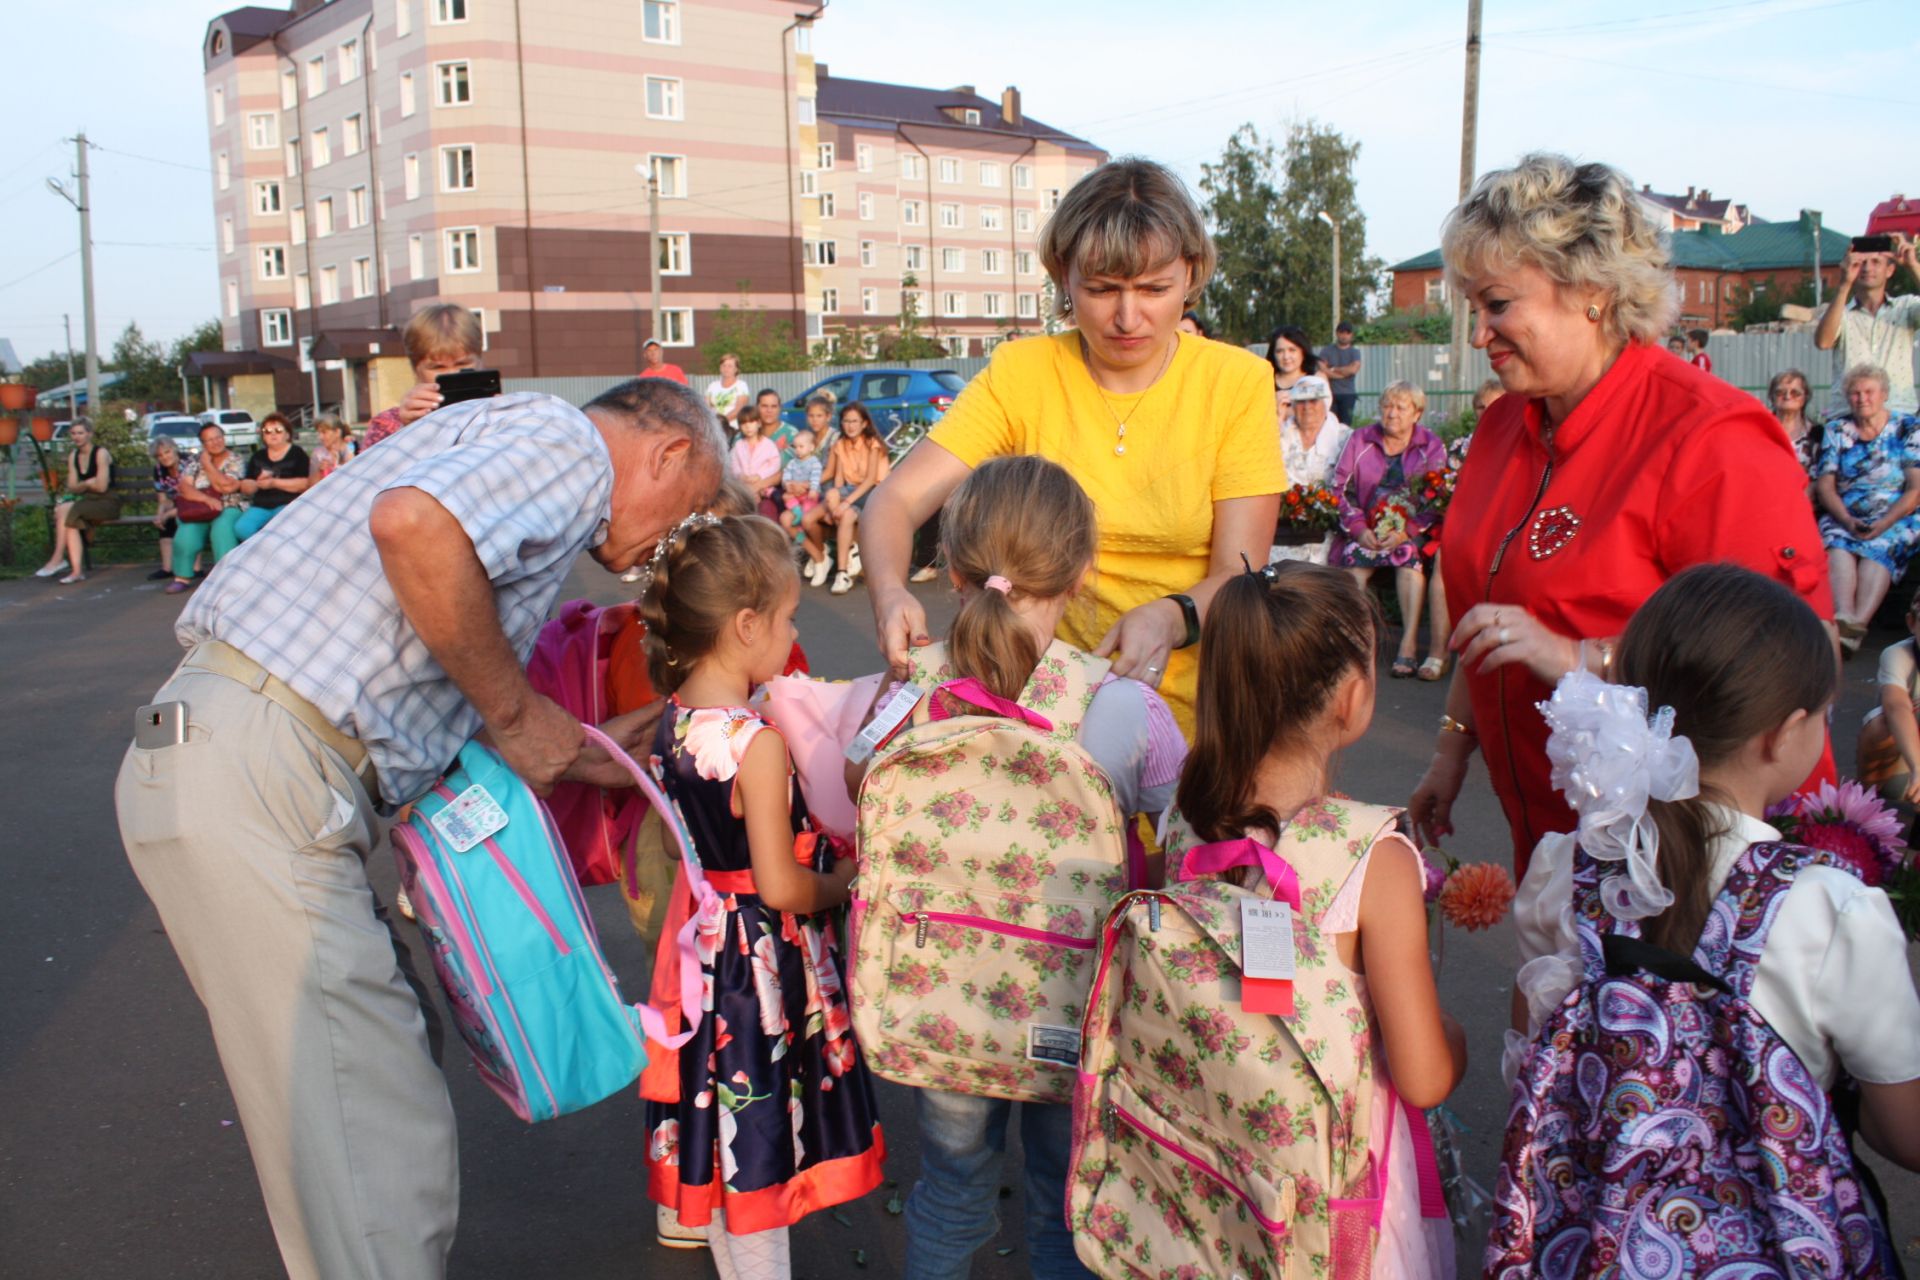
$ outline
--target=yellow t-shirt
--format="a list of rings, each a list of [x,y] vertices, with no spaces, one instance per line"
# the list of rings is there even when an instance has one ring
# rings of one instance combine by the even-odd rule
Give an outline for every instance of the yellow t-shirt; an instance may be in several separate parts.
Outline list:
[[[1095,384],[1082,358],[1077,331],[1046,337],[1024,338],[998,346],[989,367],[971,381],[928,437],[972,468],[996,456],[1040,454],[1066,467],[1093,498],[1099,522],[1099,554],[1090,607],[1070,606],[1056,634],[1071,645],[1091,651],[1121,613],[1157,598],[1187,590],[1208,575],[1215,501],[1280,493],[1286,486],[1270,367],[1260,357],[1228,344],[1183,335],[1165,375],[1145,393],[1108,396]],[[1195,648],[1175,651],[1160,688],[1184,731],[1191,736],[1197,664]],[[1114,453],[1120,421],[1126,422],[1125,455]]]

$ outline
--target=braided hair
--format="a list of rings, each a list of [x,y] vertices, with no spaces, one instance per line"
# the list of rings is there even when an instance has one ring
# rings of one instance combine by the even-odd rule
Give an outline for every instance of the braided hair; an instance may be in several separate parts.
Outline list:
[[[661,539],[644,573],[638,605],[645,628],[643,640],[651,682],[663,694],[678,690],[695,664],[712,653],[724,628],[740,610],[770,611],[797,579],[787,536],[775,523],[757,515],[719,517],[702,511],[686,517]]]

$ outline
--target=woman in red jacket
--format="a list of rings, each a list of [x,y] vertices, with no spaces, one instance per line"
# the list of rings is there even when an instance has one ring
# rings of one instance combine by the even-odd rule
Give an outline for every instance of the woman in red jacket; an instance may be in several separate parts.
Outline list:
[[[1573,829],[1575,814],[1550,783],[1546,726],[1537,706],[1576,663],[1607,675],[1615,642],[1637,606],[1680,569],[1703,562],[1733,561],[1784,581],[1830,621],[1832,606],[1821,545],[1805,495],[1806,478],[1773,418],[1756,399],[1660,350],[1677,302],[1667,241],[1644,211],[1627,176],[1606,165],[1534,153],[1511,169],[1487,173],[1445,223],[1442,247],[1449,279],[1475,306],[1474,346],[1485,350],[1505,392],[1481,420],[1449,510],[1442,541],[1446,596],[1461,615],[1451,643],[1459,658],[1431,764],[1410,802],[1422,838],[1436,841],[1452,832],[1450,813],[1476,746],[1482,752],[1512,832],[1518,874],[1542,834]]]

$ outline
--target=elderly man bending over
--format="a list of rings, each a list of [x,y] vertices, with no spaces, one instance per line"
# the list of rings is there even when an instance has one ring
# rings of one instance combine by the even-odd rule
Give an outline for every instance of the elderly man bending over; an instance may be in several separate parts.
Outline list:
[[[678,519],[710,502],[722,479],[724,444],[711,411],[685,386],[637,379],[607,391],[582,410],[531,392],[454,405],[427,416],[318,488],[224,561],[180,618],[176,631],[188,654],[153,700],[168,705],[126,753],[114,796],[128,855],[208,1013],[288,1274],[297,1279],[441,1277],[459,1207],[455,1131],[446,1085],[430,1053],[427,1023],[365,876],[377,813],[419,797],[480,730],[517,774],[542,794],[563,777],[618,785],[624,779],[600,750],[584,746],[581,724],[529,686],[522,668],[552,602],[581,550],[615,572],[639,562]],[[621,721],[614,736],[635,743],[651,725]]]

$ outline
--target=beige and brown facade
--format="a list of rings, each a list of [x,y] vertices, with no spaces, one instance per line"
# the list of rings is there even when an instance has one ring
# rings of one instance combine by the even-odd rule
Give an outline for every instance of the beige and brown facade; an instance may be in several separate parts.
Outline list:
[[[309,375],[298,364],[309,348],[321,363],[320,400],[362,419],[391,401],[406,372],[394,366],[400,330],[415,309],[448,300],[478,311],[488,338],[487,363],[511,377],[618,373],[638,366],[640,342],[651,335],[647,173],[661,183],[662,339],[678,363],[697,364],[702,332],[722,306],[758,308],[803,330],[807,291],[799,254],[806,211],[798,197],[802,120],[811,116],[808,7],[763,0],[642,0],[618,6],[583,0],[296,0],[291,9],[240,8],[212,21],[203,46],[226,349],[273,369],[279,401],[297,405],[310,399]]]
[[[909,276],[920,332],[938,338],[955,356],[986,354],[1005,334],[1042,330],[1050,306],[1038,252],[1039,230],[1064,191],[1107,156],[1098,146],[1025,116],[1018,89],[1009,87],[994,101],[967,85],[937,90],[834,77],[823,63],[813,68],[819,124],[811,175],[802,175],[803,198],[817,213],[817,232],[810,224],[801,250],[808,265],[808,305],[816,338],[832,346],[856,332],[866,338],[900,326]]]

